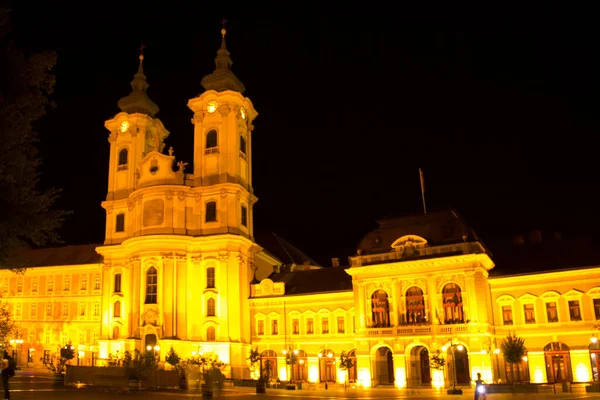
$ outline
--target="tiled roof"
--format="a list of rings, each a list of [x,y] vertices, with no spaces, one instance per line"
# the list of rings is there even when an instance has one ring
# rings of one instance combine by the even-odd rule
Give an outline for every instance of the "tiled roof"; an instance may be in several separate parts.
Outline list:
[[[102,263],[102,257],[94,250],[101,244],[87,244],[83,245],[78,245],[22,251],[18,252],[19,261],[24,262],[27,267],[57,266],[68,265],[77,265]]]
[[[268,253],[273,255],[284,264],[289,265],[293,264],[302,265],[307,262],[311,265],[316,266],[320,265],[303,252],[278,235],[272,232],[268,233],[257,233],[255,236],[257,243],[266,249]]]
[[[352,277],[345,272],[346,267],[339,267],[331,267],[309,270],[298,270],[291,272],[275,273],[268,277],[275,282],[281,282],[285,283],[285,295],[295,295],[317,293],[343,291],[352,291]]]

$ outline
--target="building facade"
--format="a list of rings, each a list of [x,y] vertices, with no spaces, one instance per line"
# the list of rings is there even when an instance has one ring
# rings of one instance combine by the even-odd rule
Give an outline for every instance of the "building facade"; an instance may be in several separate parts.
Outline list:
[[[142,57],[129,94],[117,102],[121,112],[105,122],[110,145],[107,195],[101,206],[106,210],[106,228],[104,244],[37,250],[26,254],[33,265],[24,274],[0,270],[1,293],[19,328],[11,344],[18,363],[40,368],[58,348],[70,342],[77,347],[77,364],[99,366],[129,350],[150,348],[164,355],[172,346],[183,358],[199,352],[215,352],[228,366],[229,378],[249,378],[253,372],[247,358],[253,347],[261,353],[261,366],[274,379],[308,382],[355,382],[359,385],[427,386],[469,383],[480,372],[485,381],[578,382],[598,381],[600,348],[594,326],[600,318],[600,267],[583,264],[565,271],[544,271],[529,275],[489,276],[495,265],[489,250],[454,210],[380,221],[377,229],[366,235],[347,265],[322,268],[311,263],[286,265],[254,241],[252,209],[257,200],[252,187],[252,130],[257,113],[232,69],[224,32],[214,71],[201,81],[205,91],[188,102],[194,127],[194,158],[192,173],[163,143],[170,133],[156,116],[159,107],[148,97]],[[499,349],[501,342],[510,332],[524,338],[528,353],[520,365],[507,365]],[[356,363],[348,370],[339,367],[342,352]],[[447,364],[440,368],[431,367],[434,359],[443,358]]]

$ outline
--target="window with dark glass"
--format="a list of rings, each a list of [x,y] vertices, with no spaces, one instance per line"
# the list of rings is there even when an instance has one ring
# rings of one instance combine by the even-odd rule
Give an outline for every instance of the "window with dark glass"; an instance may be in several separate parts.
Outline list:
[[[157,304],[157,271],[154,267],[150,267],[146,274],[146,295],[145,304]]]
[[[345,333],[345,321],[344,317],[340,316],[338,316],[337,319],[337,332],[340,333]]]
[[[525,304],[524,307],[525,324],[530,324],[535,323],[535,318],[534,305],[532,304]]]
[[[123,276],[119,273],[120,274],[115,274],[114,279],[114,292],[119,293],[121,292],[121,276]]]
[[[215,268],[213,267],[208,267],[206,271],[206,277],[207,283],[206,287],[209,288],[215,288]]]
[[[241,207],[241,223],[243,226],[247,226],[247,209],[243,204]]]
[[[257,329],[257,335],[264,335],[264,320],[258,320]]]
[[[113,316],[116,318],[122,317],[121,316],[121,305],[120,301],[116,301],[114,304]]]
[[[277,335],[278,333],[278,320],[273,320],[272,323],[272,335]]]
[[[207,316],[215,316],[215,300],[211,298],[207,300]]]
[[[595,318],[596,320],[600,320],[600,299],[593,299],[593,304],[594,308]]]
[[[306,322],[306,333],[309,334],[313,334],[314,331],[313,320],[312,318],[308,318]]]
[[[506,325],[511,325],[513,324],[512,311],[512,306],[508,305],[504,305],[506,306],[502,306],[503,324]]]
[[[558,322],[558,315],[556,302],[547,302],[546,304],[547,318],[549,323],[554,322]]]
[[[573,301],[568,301],[570,317],[571,321],[579,321],[582,319],[581,316],[579,302],[578,300],[571,300]]]
[[[123,214],[118,214],[116,217],[116,227],[115,231],[118,232],[124,232],[125,215]]]
[[[322,333],[324,334],[328,334],[329,332],[329,322],[328,318],[323,318],[321,322],[322,326]]]
[[[299,320],[297,319],[293,319],[292,322],[292,334],[296,335],[299,334]]]
[[[217,132],[216,130],[212,130],[207,133],[206,138],[206,149],[214,148],[217,147]]]
[[[124,148],[125,149],[120,150],[118,158],[118,166],[120,167],[124,165],[127,165],[128,161],[128,150]]]
[[[246,141],[244,137],[242,136],[240,136],[240,149],[241,153],[246,154]]]
[[[206,203],[205,222],[213,222],[217,220],[216,203],[217,202],[211,201]]]

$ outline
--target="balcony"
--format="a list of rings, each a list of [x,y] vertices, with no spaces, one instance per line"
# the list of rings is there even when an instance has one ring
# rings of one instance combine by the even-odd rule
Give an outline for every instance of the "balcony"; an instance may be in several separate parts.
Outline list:
[[[486,324],[463,323],[465,324],[432,325],[406,325],[390,327],[367,328],[365,332],[367,337],[394,336],[420,336],[436,334],[441,335],[450,335],[481,332],[482,328],[486,332],[490,327]]]

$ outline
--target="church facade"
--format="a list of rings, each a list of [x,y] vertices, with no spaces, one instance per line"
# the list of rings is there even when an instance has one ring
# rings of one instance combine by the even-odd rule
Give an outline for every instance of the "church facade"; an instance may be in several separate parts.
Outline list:
[[[486,246],[453,210],[379,221],[379,228],[367,234],[345,267],[337,260],[327,269],[310,263],[286,265],[254,241],[252,209],[257,200],[252,187],[252,123],[258,115],[242,84],[232,71],[224,32],[214,71],[201,81],[205,91],[188,102],[194,127],[194,160],[192,173],[163,143],[170,133],[156,116],[159,107],[148,97],[142,57],[129,95],[118,101],[120,112],[105,123],[110,144],[107,198],[101,203],[107,214],[104,244],[36,250],[27,254],[34,265],[23,274],[0,270],[0,290],[19,327],[10,345],[18,363],[40,368],[59,347],[69,342],[77,347],[78,365],[101,365],[131,349],[156,351],[162,358],[172,346],[183,358],[202,352],[215,352],[228,365],[227,376],[234,379],[249,378],[253,372],[247,359],[251,349],[259,349],[262,366],[273,379],[312,383],[352,381],[361,386],[392,385],[399,387],[466,385],[480,372],[485,381],[578,382],[598,381],[600,350],[595,325],[600,319],[600,266],[580,265],[575,269],[493,277],[494,260]],[[524,339],[528,352],[520,364],[506,364],[500,348],[501,341],[511,332]],[[341,354],[354,361],[350,369],[340,366]],[[442,358],[446,365],[434,365]]]

